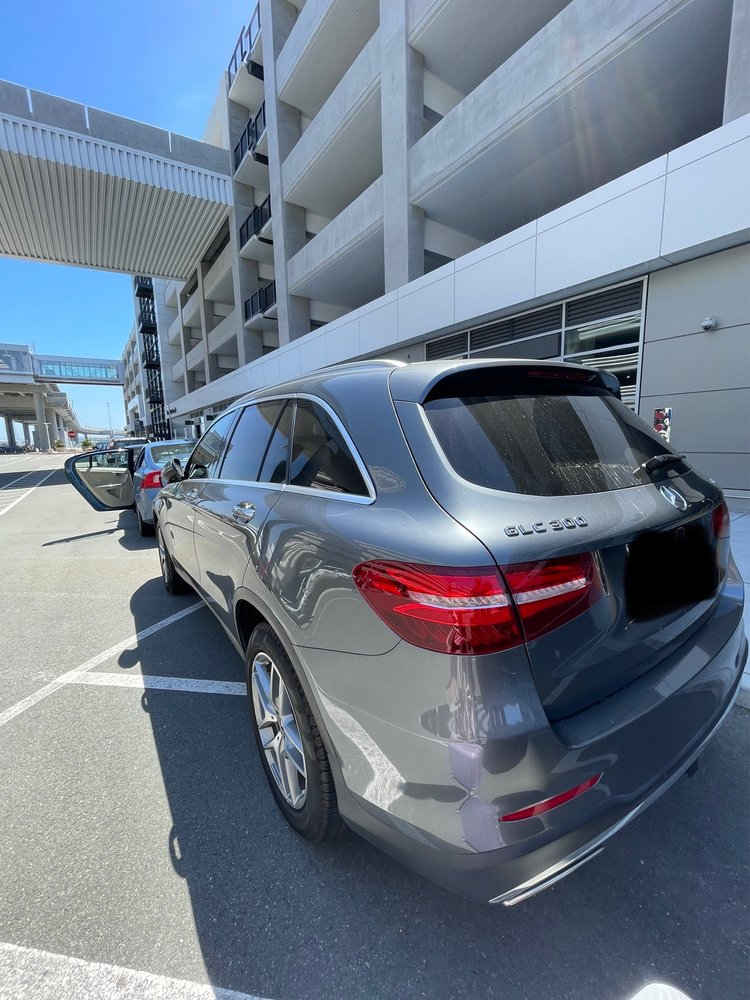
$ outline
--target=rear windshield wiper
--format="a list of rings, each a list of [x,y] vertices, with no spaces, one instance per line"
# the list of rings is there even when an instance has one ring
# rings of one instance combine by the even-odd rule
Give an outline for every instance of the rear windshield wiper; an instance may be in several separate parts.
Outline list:
[[[677,454],[667,453],[663,453],[652,457],[643,463],[634,470],[634,474],[642,472],[652,473],[657,470],[673,464],[686,464],[686,456]]]

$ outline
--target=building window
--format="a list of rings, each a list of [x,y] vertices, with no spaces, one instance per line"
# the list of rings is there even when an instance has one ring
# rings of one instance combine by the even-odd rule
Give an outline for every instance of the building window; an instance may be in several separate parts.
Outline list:
[[[636,405],[636,392],[645,280],[641,279],[595,293],[570,299],[426,342],[426,360],[470,358],[511,358],[558,359],[612,371],[620,381],[623,402],[634,409]]]
[[[639,352],[645,282],[641,280],[591,295],[567,301],[564,306],[565,321],[564,334],[564,360],[614,372],[620,382],[623,402],[635,410]]]

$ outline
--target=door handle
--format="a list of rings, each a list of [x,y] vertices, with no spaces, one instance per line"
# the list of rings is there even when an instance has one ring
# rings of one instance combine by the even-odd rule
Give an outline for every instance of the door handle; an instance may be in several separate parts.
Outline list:
[[[232,515],[235,520],[241,523],[246,524],[253,520],[255,513],[255,505],[246,501],[244,501],[239,503],[232,508]]]

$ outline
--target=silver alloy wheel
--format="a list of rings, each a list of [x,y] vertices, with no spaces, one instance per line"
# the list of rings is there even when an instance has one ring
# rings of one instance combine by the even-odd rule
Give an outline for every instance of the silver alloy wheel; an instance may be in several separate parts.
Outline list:
[[[251,673],[252,699],[256,722],[268,765],[279,789],[287,802],[293,809],[301,809],[305,804],[307,782],[305,754],[297,720],[286,686],[276,666],[267,654],[258,651],[253,661]]]

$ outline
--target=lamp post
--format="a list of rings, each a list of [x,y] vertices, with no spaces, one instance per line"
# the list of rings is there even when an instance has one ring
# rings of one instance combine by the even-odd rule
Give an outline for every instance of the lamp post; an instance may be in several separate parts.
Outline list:
[[[108,417],[110,437],[112,437],[113,433],[111,419],[110,403],[108,401],[107,403]]]

